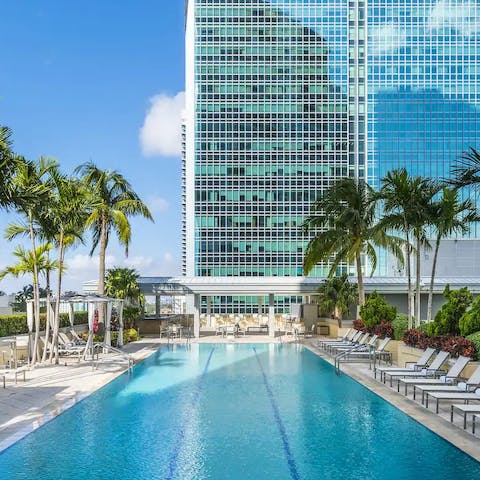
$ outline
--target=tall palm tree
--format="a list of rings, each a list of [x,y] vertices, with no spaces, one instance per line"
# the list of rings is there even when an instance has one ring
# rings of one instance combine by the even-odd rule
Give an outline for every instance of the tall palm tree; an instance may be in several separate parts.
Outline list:
[[[436,235],[432,268],[429,291],[427,311],[427,322],[432,321],[432,310],[434,282],[437,263],[438,253],[441,241],[445,237],[455,234],[464,234],[468,233],[471,223],[480,220],[474,202],[470,200],[460,201],[458,190],[444,187],[442,191],[442,196],[434,205],[434,220],[433,224],[436,231]]]
[[[47,184],[50,188],[51,198],[45,217],[55,244],[58,250],[58,272],[55,308],[53,327],[53,348],[50,354],[50,361],[55,357],[55,363],[59,362],[58,341],[58,336],[60,324],[60,302],[66,249],[77,241],[83,241],[82,236],[85,230],[85,224],[87,217],[89,204],[86,192],[79,180],[63,175],[56,166],[49,170]]]
[[[41,360],[38,356],[38,346],[40,330],[40,314],[38,273],[37,262],[35,261],[37,250],[35,230],[35,223],[39,216],[42,206],[47,202],[49,193],[42,179],[48,169],[53,162],[48,159],[42,158],[36,163],[20,158],[17,161],[16,168],[11,180],[12,190],[15,201],[15,207],[18,212],[23,215],[28,228],[31,245],[31,253],[33,257],[33,271],[34,305],[35,335],[33,351],[33,361]]]
[[[461,188],[469,186],[476,188],[480,187],[480,152],[472,147],[470,147],[469,151],[463,153],[451,172],[453,176],[453,179],[449,180],[449,183],[456,188]]]
[[[85,224],[92,232],[93,239],[91,256],[99,246],[99,274],[98,293],[102,295],[105,293],[105,259],[107,246],[111,235],[115,234],[120,244],[124,246],[126,255],[128,255],[128,249],[131,238],[131,226],[128,218],[139,215],[152,221],[152,216],[148,208],[133,189],[130,184],[121,174],[116,171],[99,169],[95,164],[90,162],[77,167],[76,172],[82,175],[82,179],[91,197],[91,208]]]
[[[352,178],[342,178],[326,191],[312,206],[311,210],[312,214],[304,221],[303,228],[305,232],[315,234],[308,244],[304,258],[303,267],[304,274],[308,274],[320,261],[331,261],[329,277],[333,276],[341,262],[355,263],[358,287],[358,302],[361,307],[365,302],[365,294],[363,281],[362,260],[363,255],[371,260],[371,274],[376,269],[377,259],[375,248],[380,247],[390,251],[403,261],[401,247],[403,240],[386,233],[378,224],[376,215],[377,195],[369,185],[362,181],[357,181]]]
[[[12,151],[11,131],[8,127],[0,126],[0,184],[3,188],[0,188],[0,208],[6,208],[10,207],[13,200],[11,179],[16,169],[17,158]]]
[[[420,323],[420,257],[421,245],[428,245],[426,230],[433,222],[433,199],[440,187],[434,181],[422,177],[409,175],[405,167],[388,172],[382,180],[382,184],[379,195],[382,202],[384,216],[380,222],[381,228],[400,231],[405,237],[406,263],[406,270],[408,286],[408,314],[409,328],[413,328],[413,313],[416,308],[416,322]],[[416,252],[416,305],[412,285],[411,256],[414,251]]]

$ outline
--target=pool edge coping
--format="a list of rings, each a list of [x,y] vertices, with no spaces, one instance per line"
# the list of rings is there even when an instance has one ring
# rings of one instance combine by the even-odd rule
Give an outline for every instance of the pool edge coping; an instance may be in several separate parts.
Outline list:
[[[350,365],[344,364],[342,367],[342,372],[411,418],[429,430],[468,455],[480,463],[480,440],[457,426],[452,424],[440,416],[422,406],[413,400],[398,393],[392,390],[387,386],[365,375]],[[310,342],[302,342],[304,347],[334,367],[334,362]]]

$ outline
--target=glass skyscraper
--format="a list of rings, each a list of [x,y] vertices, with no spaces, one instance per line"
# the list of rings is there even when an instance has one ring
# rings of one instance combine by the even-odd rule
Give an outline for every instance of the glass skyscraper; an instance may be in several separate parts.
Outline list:
[[[191,276],[301,276],[302,256],[309,238],[299,228],[314,199],[340,176],[356,176],[376,185],[387,171],[404,165],[412,173],[444,178],[457,157],[470,146],[478,146],[478,105],[480,98],[480,6],[475,1],[373,0],[367,4],[362,0],[188,0],[186,15],[186,106],[184,132],[184,274]],[[321,264],[311,275],[324,276],[328,267]]]

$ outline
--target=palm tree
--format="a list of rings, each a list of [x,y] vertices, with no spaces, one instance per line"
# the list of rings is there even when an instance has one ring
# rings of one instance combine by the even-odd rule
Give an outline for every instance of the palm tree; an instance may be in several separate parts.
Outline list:
[[[37,361],[38,345],[40,330],[39,286],[38,279],[39,273],[35,259],[37,251],[35,229],[35,223],[39,216],[43,204],[47,203],[48,195],[48,189],[43,182],[42,178],[52,163],[50,159],[40,158],[38,164],[21,158],[17,158],[16,168],[11,180],[12,194],[15,199],[15,207],[18,212],[24,215],[28,228],[31,245],[31,252],[33,259],[33,278],[34,300],[33,305],[35,325],[35,335],[33,351],[33,358],[35,363]]]
[[[37,282],[37,295],[40,295],[38,284],[39,276],[58,267],[58,262],[49,260],[48,253],[52,247],[50,243],[46,243],[36,247],[35,252],[28,250],[21,246],[17,246],[13,251],[13,255],[17,258],[17,262],[13,265],[5,268],[0,274],[0,280],[6,276],[10,275],[17,277],[30,274],[34,280],[34,284],[30,292],[29,286],[23,289],[22,293],[25,301],[33,295],[34,303],[34,312],[35,310],[35,301],[38,301],[38,297],[35,299],[35,282]],[[32,358],[34,362],[39,358],[38,337],[34,343]],[[35,326],[37,332],[37,325],[39,333],[40,327],[39,308]],[[19,298],[19,294],[17,294],[16,301]],[[45,343],[44,347],[45,351],[47,347]]]
[[[381,228],[397,230],[405,236],[406,260],[406,268],[408,287],[408,314],[409,328],[413,328],[414,295],[412,287],[411,254],[416,251],[416,322],[420,324],[420,266],[421,244],[429,247],[426,230],[433,222],[433,199],[440,187],[434,181],[418,176],[410,176],[404,167],[389,172],[382,180],[382,184],[379,195],[380,199],[383,200],[383,208],[384,216],[380,222]]]
[[[469,151],[463,153],[454,168],[452,168],[453,179],[449,180],[449,183],[456,188],[461,188],[469,186],[476,188],[480,186],[480,153],[472,147],[470,147]]]
[[[460,201],[458,190],[444,187],[442,191],[442,196],[434,205],[434,225],[436,232],[436,236],[428,300],[427,315],[427,322],[432,321],[432,314],[433,292],[438,253],[441,241],[445,237],[460,233],[464,234],[468,233],[470,223],[480,220],[474,202],[469,199],[464,201]]]
[[[138,283],[139,275],[134,269],[116,267],[107,271],[105,287],[106,295],[125,300],[124,317],[124,321],[128,328],[134,328],[135,324],[135,319],[142,314],[145,303],[145,298],[141,291],[140,287]]]
[[[140,287],[138,283],[139,275],[134,269],[115,267],[107,271],[105,286],[105,293],[110,296],[125,300],[127,304],[135,306],[143,306],[145,298],[141,291]]]
[[[120,244],[124,246],[126,255],[128,255],[128,249],[131,238],[131,226],[128,218],[138,215],[153,221],[152,216],[147,206],[143,203],[138,195],[132,188],[129,182],[117,171],[99,169],[96,165],[90,162],[80,166],[75,170],[82,175],[82,180],[91,197],[91,208],[85,225],[92,231],[93,240],[91,256],[99,246],[99,274],[98,293],[102,296],[105,292],[105,256],[109,240],[112,234],[116,235]]]
[[[376,269],[377,259],[375,248],[380,247],[390,251],[403,262],[401,247],[403,240],[388,234],[378,225],[376,215],[377,195],[369,185],[362,181],[358,181],[352,178],[341,178],[312,205],[312,214],[303,223],[304,232],[315,234],[308,244],[304,258],[303,267],[304,274],[308,274],[320,261],[331,261],[329,277],[333,276],[341,262],[349,264],[355,261],[358,287],[358,305],[363,305],[365,301],[365,294],[363,282],[362,261],[363,255],[371,260],[371,274]]]
[[[348,308],[358,300],[358,289],[357,285],[349,282],[347,273],[339,277],[335,277],[325,280],[318,289],[319,297],[318,301],[320,309],[324,312],[331,312],[338,321],[339,328],[342,324],[343,315],[350,310]]]
[[[50,354],[50,362],[55,355],[55,363],[59,362],[58,343],[58,336],[60,324],[60,301],[66,249],[77,241],[82,241],[88,209],[88,198],[82,184],[76,179],[69,178],[61,173],[56,165],[48,171],[49,175],[47,183],[51,192],[51,199],[45,217],[52,239],[58,250],[58,270],[57,287],[53,329],[53,348]]]
[[[0,184],[3,188],[0,188],[0,208],[6,208],[10,207],[13,200],[11,180],[16,168],[17,158],[11,150],[12,144],[11,138],[12,132],[8,127],[0,126]]]

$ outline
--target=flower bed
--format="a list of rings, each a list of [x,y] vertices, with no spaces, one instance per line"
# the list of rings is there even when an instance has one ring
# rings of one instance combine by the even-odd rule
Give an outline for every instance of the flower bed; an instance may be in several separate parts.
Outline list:
[[[403,337],[403,341],[406,345],[420,349],[433,348],[446,351],[450,353],[452,357],[465,356],[474,359],[477,357],[477,351],[474,343],[469,339],[459,336],[429,336],[424,332],[418,329],[411,329],[406,331]]]

